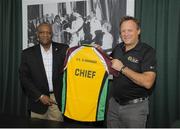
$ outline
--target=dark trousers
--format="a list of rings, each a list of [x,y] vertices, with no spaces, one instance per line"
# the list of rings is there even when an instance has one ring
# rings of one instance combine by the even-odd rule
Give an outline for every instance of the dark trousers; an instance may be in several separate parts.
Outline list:
[[[109,105],[107,115],[107,127],[110,128],[145,128],[146,126],[147,116],[149,113],[149,100],[145,100],[141,102],[133,104],[121,105],[112,97],[111,97],[109,101]]]

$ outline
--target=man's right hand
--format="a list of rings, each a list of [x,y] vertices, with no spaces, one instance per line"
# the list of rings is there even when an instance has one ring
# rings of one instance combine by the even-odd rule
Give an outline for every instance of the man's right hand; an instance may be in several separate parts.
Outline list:
[[[55,103],[51,98],[48,97],[50,96],[45,95],[41,95],[39,99],[44,105],[46,105],[50,106]]]
[[[116,70],[119,71],[120,71],[123,66],[124,66],[122,62],[120,60],[116,59],[112,59],[111,62],[112,62],[112,66],[111,67]]]

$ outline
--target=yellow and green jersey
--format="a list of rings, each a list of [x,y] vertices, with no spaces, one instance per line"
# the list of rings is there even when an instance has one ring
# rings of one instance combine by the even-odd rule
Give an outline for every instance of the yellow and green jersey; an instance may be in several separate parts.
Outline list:
[[[76,120],[81,121],[97,121],[104,120],[104,118],[106,102],[108,86],[109,83],[108,78],[109,68],[107,64],[109,63],[108,58],[95,48],[91,46],[80,46],[78,47],[74,47],[69,49],[66,59],[66,61],[64,71],[63,81],[62,100],[62,110],[61,110],[66,117]]]

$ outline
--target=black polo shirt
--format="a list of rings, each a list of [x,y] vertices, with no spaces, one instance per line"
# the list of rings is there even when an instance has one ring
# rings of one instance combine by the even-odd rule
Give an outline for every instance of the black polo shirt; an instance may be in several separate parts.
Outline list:
[[[137,72],[142,73],[146,71],[151,71],[156,72],[156,59],[155,50],[147,44],[139,42],[134,48],[126,52],[125,53],[125,48],[124,43],[121,43],[116,46],[113,51],[111,56],[115,59],[118,59],[122,61],[124,65],[133,70]],[[144,97],[148,96],[148,90],[136,84],[124,75],[120,73],[118,77],[114,77],[113,79],[112,90],[112,96],[120,101],[128,101],[137,98]]]

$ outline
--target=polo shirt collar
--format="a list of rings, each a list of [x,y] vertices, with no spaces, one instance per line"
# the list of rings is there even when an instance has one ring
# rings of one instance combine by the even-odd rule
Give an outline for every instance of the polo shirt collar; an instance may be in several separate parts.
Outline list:
[[[142,47],[141,42],[139,40],[135,47],[128,51],[134,50],[139,51],[140,51]],[[122,46],[123,47],[121,47],[124,52],[125,50],[125,44],[124,41]]]

